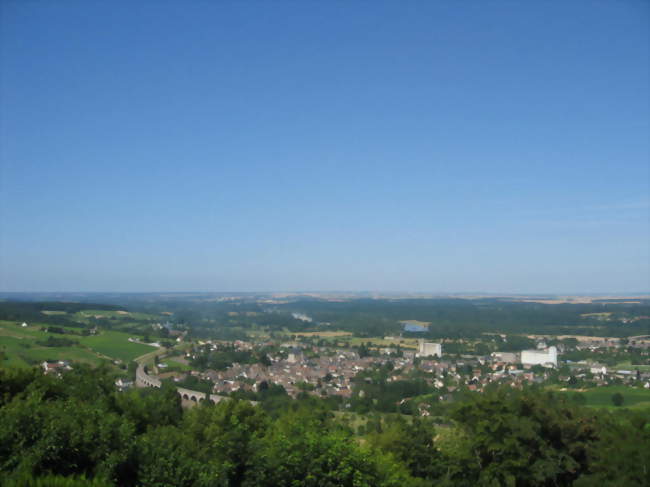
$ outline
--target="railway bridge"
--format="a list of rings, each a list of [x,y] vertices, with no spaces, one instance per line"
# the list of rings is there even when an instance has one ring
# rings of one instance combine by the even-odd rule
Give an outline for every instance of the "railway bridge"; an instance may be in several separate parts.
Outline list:
[[[189,400],[197,403],[206,399],[211,401],[214,403],[219,403],[220,401],[229,399],[229,397],[215,394],[208,394],[201,392],[179,387],[176,387],[177,391],[183,400]],[[154,376],[148,375],[143,364],[138,364],[136,372],[136,379],[135,383],[137,387],[151,387],[160,388],[162,384],[161,380]]]

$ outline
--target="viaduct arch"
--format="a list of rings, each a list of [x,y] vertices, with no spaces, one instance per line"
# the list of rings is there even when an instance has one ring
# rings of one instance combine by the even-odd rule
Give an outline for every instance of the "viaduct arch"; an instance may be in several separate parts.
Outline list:
[[[198,404],[200,401],[209,400],[216,404],[224,400],[230,399],[228,397],[214,394],[208,394],[201,392],[183,388],[177,387],[177,391],[181,398],[183,399],[192,401]],[[135,383],[137,387],[151,387],[160,388],[162,384],[161,380],[154,376],[151,376],[146,373],[145,366],[139,363],[136,372],[136,379]]]

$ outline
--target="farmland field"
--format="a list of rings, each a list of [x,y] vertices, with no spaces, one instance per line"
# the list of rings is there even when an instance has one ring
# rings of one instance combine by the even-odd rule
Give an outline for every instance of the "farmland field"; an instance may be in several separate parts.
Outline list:
[[[29,366],[47,360],[70,360],[96,365],[103,360],[91,351],[80,346],[60,347],[48,347],[40,345],[36,342],[48,336],[45,332],[19,328],[14,324],[4,322],[0,324],[0,351],[3,355],[4,360],[0,364],[4,366]],[[11,329],[15,327],[17,330]]]
[[[612,368],[616,370],[625,370],[636,371],[636,369],[638,369],[642,372],[646,372],[650,371],[650,365],[638,365],[632,364],[628,361],[626,362],[622,362],[613,367]]]
[[[161,363],[167,364],[168,370],[173,370],[188,371],[192,370],[192,367],[186,363],[181,362],[177,361],[174,357],[170,357],[162,360]]]
[[[417,339],[409,338],[396,338],[388,339],[376,337],[377,338],[371,338],[351,337],[347,339],[343,338],[349,341],[350,346],[357,346],[370,342],[372,346],[378,346],[382,347],[389,346],[395,346],[400,345],[401,349],[408,348],[417,348]]]
[[[41,325],[34,325],[23,327],[16,322],[0,321],[0,352],[3,352],[5,360],[2,365],[26,365],[45,360],[67,360],[78,361],[93,364],[98,364],[107,357],[127,361],[156,349],[152,346],[129,342],[129,334],[113,331],[103,331],[99,335],[83,336],[72,334],[54,334],[41,330]],[[48,347],[38,344],[49,337],[64,338],[78,342],[78,345],[59,347]],[[79,329],[60,327],[70,331],[78,333]]]
[[[109,357],[126,361],[130,361],[146,353],[153,351],[155,347],[139,343],[128,342],[128,338],[132,335],[115,331],[106,330],[97,335],[89,336],[80,338],[80,343],[90,348],[96,352]]]
[[[608,386],[595,388],[582,391],[578,391],[586,398],[586,406],[597,407],[616,408],[612,402],[612,395],[616,393],[622,394],[624,398],[624,404],[620,407],[641,407],[650,406],[650,390],[646,389],[623,386]],[[572,391],[568,390],[563,392],[570,394],[577,391]]]
[[[300,332],[290,333],[297,336],[314,337],[318,336],[319,337],[334,337],[351,336],[352,334],[351,332],[341,331],[323,331],[319,332],[318,331],[314,332]]]
[[[93,319],[109,319],[119,321],[147,321],[160,320],[160,318],[155,315],[137,312],[131,312],[119,310],[116,311],[112,310],[97,310],[89,309],[76,312],[72,317],[76,322],[89,323],[93,321]]]

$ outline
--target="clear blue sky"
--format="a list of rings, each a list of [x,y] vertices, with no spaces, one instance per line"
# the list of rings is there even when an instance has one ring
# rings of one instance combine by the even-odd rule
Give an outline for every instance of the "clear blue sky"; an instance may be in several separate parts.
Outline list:
[[[526,293],[650,292],[649,3],[644,1],[489,2],[294,2],[33,2],[3,0],[0,12],[0,291],[200,291],[341,290]]]

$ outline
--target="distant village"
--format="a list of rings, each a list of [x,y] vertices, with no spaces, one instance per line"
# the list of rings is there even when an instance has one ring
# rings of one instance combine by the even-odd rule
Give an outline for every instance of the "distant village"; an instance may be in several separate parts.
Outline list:
[[[481,392],[488,384],[497,383],[520,387],[526,384],[556,383],[570,387],[576,381],[586,381],[592,386],[633,383],[650,389],[650,373],[637,370],[609,370],[607,366],[598,362],[570,363],[559,361],[563,347],[547,346],[545,340],[538,340],[536,349],[513,352],[494,352],[487,356],[463,355],[452,358],[444,355],[443,344],[420,339],[416,350],[382,346],[375,355],[361,357],[356,350],[301,343],[296,341],[283,342],[279,344],[267,341],[256,343],[245,341],[228,342],[207,340],[198,342],[196,347],[176,359],[188,364],[199,350],[217,350],[224,345],[242,351],[252,351],[260,347],[279,346],[280,353],[269,357],[270,365],[234,363],[224,370],[192,370],[185,372],[166,372],[164,364],[154,368],[160,377],[182,384],[191,376],[213,384],[211,393],[226,396],[238,391],[257,391],[265,384],[276,384],[282,386],[290,396],[295,397],[302,392],[320,396],[338,396],[343,399],[352,397],[355,387],[355,379],[360,372],[390,363],[393,371],[388,381],[410,380],[417,375],[440,392],[439,400],[453,400],[453,393],[462,390]],[[591,342],[583,340],[578,347],[595,350],[601,347],[619,347],[620,343],[608,343],[598,339]],[[650,344],[642,340],[638,345],[647,352]],[[428,415],[424,408],[420,414]]]
[[[647,359],[650,354],[650,337],[644,336],[625,338],[579,337],[568,347],[562,337],[528,336],[536,348],[517,351],[495,351],[483,355],[445,352],[445,346],[451,346],[449,341],[437,342],[411,338],[408,344],[399,336],[387,336],[377,340],[387,345],[373,344],[362,353],[363,345],[322,340],[317,333],[308,338],[295,336],[286,341],[271,337],[233,341],[187,339],[187,330],[176,330],[170,322],[151,324],[153,331],[163,330],[171,342],[164,346],[159,342],[132,337],[127,341],[151,346],[157,349],[149,366],[150,381],[145,385],[159,387],[162,381],[168,381],[187,391],[199,380],[204,387],[203,396],[207,393],[223,397],[239,392],[256,393],[272,384],[282,386],[288,395],[294,398],[303,393],[324,397],[335,397],[344,402],[358,393],[359,377],[366,371],[389,366],[391,371],[387,382],[423,380],[436,392],[439,401],[453,401],[455,393],[465,391],[482,392],[489,384],[508,384],[515,388],[533,384],[555,384],[560,390],[615,385],[630,385],[650,389],[650,367],[631,368],[610,367],[604,363],[605,358],[623,349],[634,350]],[[240,362],[235,360],[217,369],[194,366],[198,357],[225,349],[257,359]],[[60,375],[73,367],[68,360],[41,362],[44,374]],[[405,332],[416,333],[426,331],[425,323],[410,320],[401,322]],[[114,382],[120,391],[139,385],[132,377],[121,377]],[[587,353],[588,359],[571,361],[566,356],[575,351]],[[294,318],[305,321],[312,320],[308,315],[295,313]],[[502,344],[508,340],[508,335],[499,335]],[[428,414],[425,407],[419,411],[423,416]]]

